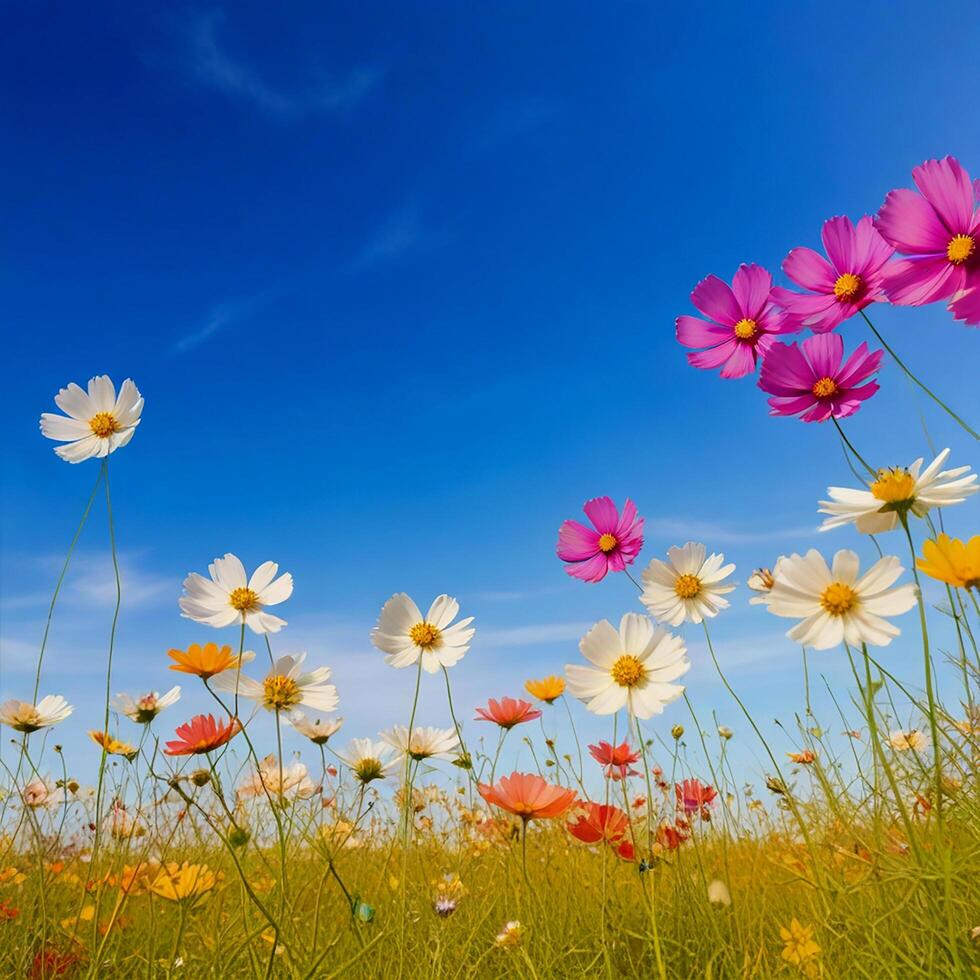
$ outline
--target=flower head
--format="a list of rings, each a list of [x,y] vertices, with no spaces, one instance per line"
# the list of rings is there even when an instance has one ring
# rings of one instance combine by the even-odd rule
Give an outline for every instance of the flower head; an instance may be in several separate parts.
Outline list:
[[[642,548],[644,519],[637,516],[637,509],[630,499],[625,500],[621,517],[611,497],[603,496],[588,501],[583,508],[594,528],[589,528],[576,521],[566,519],[560,527],[557,548],[558,557],[566,563],[566,574],[588,582],[600,582],[608,572],[624,571],[627,565],[633,563]]]
[[[787,757],[796,765],[812,765],[816,759],[816,754],[811,750],[807,749],[800,752],[793,752],[787,753]]]
[[[580,641],[580,652],[594,666],[565,665],[570,692],[584,702],[591,712],[601,715],[614,713],[625,707],[635,717],[645,719],[662,712],[664,707],[683,694],[684,686],[672,683],[690,669],[683,640],[654,625],[648,617],[628,612],[622,618],[618,632],[608,620],[599,621]]]
[[[398,767],[398,760],[393,757],[393,749],[389,744],[380,741],[374,742],[367,738],[354,738],[343,753],[338,753],[339,758],[348,766],[359,781],[366,784],[374,780],[384,778]]]
[[[861,577],[858,555],[847,549],[836,552],[831,568],[817,550],[811,548],[804,557],[797,554],[780,560],[779,572],[769,598],[768,609],[774,615],[802,620],[786,634],[790,639],[819,650],[834,648],[842,642],[854,645],[862,643],[879,646],[888,645],[901,631],[885,618],[907,612],[916,602],[916,589],[910,583],[891,589],[904,570],[897,557],[888,556],[879,560]]]
[[[753,571],[746,584],[756,595],[749,599],[750,604],[763,605],[768,602],[768,597],[774,583],[774,571],[767,568],[758,568]]]
[[[500,701],[490,698],[486,707],[476,707],[476,720],[484,720],[493,722],[505,729],[510,729],[516,725],[534,720],[541,717],[541,712],[533,707],[530,702],[505,696]]]
[[[980,590],[980,536],[974,536],[965,542],[942,533],[934,540],[925,540],[922,547],[923,557],[916,559],[917,568],[933,579],[947,583],[957,588]]]
[[[805,422],[821,422],[831,418],[842,418],[855,414],[862,402],[878,391],[878,383],[867,380],[878,370],[884,351],[870,352],[864,342],[845,360],[843,340],[835,333],[813,335],[798,344],[775,344],[764,359],[758,383],[759,387],[772,396],[769,400],[771,416],[799,416]]]
[[[525,682],[525,690],[533,697],[547,704],[551,704],[563,694],[565,689],[565,679],[552,675],[539,680],[531,679]]]
[[[217,875],[205,865],[199,864],[169,862],[162,867],[150,884],[150,888],[153,893],[169,901],[179,902],[188,901],[194,902],[213,889],[217,882]]]
[[[740,378],[754,371],[759,357],[768,354],[776,336],[796,329],[785,315],[777,310],[773,303],[772,279],[769,272],[760,266],[742,264],[736,272],[731,287],[716,276],[710,275],[699,283],[691,294],[691,302],[708,320],[684,315],[676,319],[676,337],[685,347],[702,349],[686,355],[690,365],[702,369],[721,368],[720,376],[724,378]]]
[[[178,599],[182,616],[216,628],[243,623],[258,634],[276,633],[286,625],[285,621],[265,611],[267,607],[283,603],[293,592],[293,580],[289,572],[277,577],[279,565],[271,561],[263,562],[249,578],[241,561],[235,554],[228,553],[222,558],[216,558],[209,566],[210,580],[192,571],[183,582],[185,593]]]
[[[548,783],[538,775],[514,772],[508,777],[501,777],[495,785],[480,783],[477,788],[484,800],[526,821],[536,819],[548,819],[562,816],[576,801],[576,791]]]
[[[90,379],[87,393],[74,382],[55,396],[55,403],[66,415],[43,413],[40,419],[41,433],[48,438],[66,444],[54,448],[57,455],[68,462],[77,463],[92,458],[103,458],[127,444],[132,438],[139,423],[144,402],[135,384],[129,378],[124,381],[117,397],[113,383],[107,375]]]
[[[216,690],[240,695],[257,703],[268,710],[287,713],[298,707],[303,706],[325,712],[332,712],[339,705],[336,687],[328,682],[331,675],[331,668],[320,667],[308,672],[303,672],[302,667],[306,657],[306,652],[278,657],[264,679],[259,681],[240,673],[227,671],[219,675],[213,685]]]
[[[267,794],[273,798],[282,797],[293,799],[308,799],[317,793],[317,787],[308,776],[308,768],[298,760],[282,767],[276,757],[270,754],[263,759],[253,772],[247,775],[237,788],[237,798],[241,800]]]
[[[717,797],[717,792],[713,786],[701,783],[697,778],[686,779],[681,783],[675,785],[675,794],[677,805],[688,815],[698,812],[704,813]]]
[[[175,686],[162,695],[153,691],[134,697],[127,694],[117,694],[113,699],[113,706],[120,712],[138,724],[149,724],[163,709],[172,705],[179,700],[181,690],[180,686]]]
[[[635,856],[630,829],[630,819],[626,812],[616,806],[586,802],[582,808],[576,810],[567,826],[569,833],[578,840],[587,844],[606,843],[622,860],[633,861]]]
[[[97,730],[93,730],[88,733],[91,740],[101,747],[107,755],[117,755],[132,760],[138,753],[137,747],[115,738],[107,732]]]
[[[232,654],[232,648],[227,644],[220,648],[212,642],[202,646],[196,643],[189,645],[186,651],[171,648],[167,655],[177,662],[168,668],[172,670],[196,675],[204,681],[225,671],[238,671],[242,665],[254,659],[255,655],[253,651],[244,651],[240,657]]]
[[[948,307],[956,320],[960,320],[969,325],[980,325],[980,281],[976,286],[956,294]]]
[[[795,965],[800,966],[807,960],[820,954],[821,948],[813,939],[813,926],[802,926],[794,916],[789,927],[780,927],[780,936],[785,945],[781,955],[783,959]]]
[[[790,321],[796,329],[807,327],[818,333],[828,332],[873,302],[884,298],[883,287],[885,269],[894,249],[877,233],[871,216],[865,216],[854,226],[848,217],[833,217],[823,224],[822,239],[827,259],[809,248],[799,247],[792,250],[783,263],[783,270],[790,279],[809,292],[802,294],[778,287],[773,289],[773,299],[785,310]]]
[[[906,257],[893,262],[886,271],[885,288],[890,301],[897,304],[917,306],[951,298],[980,284],[980,209],[977,205],[977,192],[968,173],[955,158],[948,156],[941,160],[929,160],[912,170],[912,177],[919,193],[905,188],[890,190],[877,216],[876,225],[882,237]]]
[[[5,724],[20,732],[31,733],[46,727],[52,726],[66,719],[74,710],[61,695],[47,695],[35,704],[14,700],[8,700],[0,705],[0,723]]]
[[[504,948],[513,948],[519,946],[523,937],[523,928],[520,922],[516,920],[507,921],[495,938],[495,945]]]
[[[730,602],[721,597],[735,589],[734,585],[722,584],[735,570],[735,564],[724,564],[724,554],[714,553],[706,557],[706,547],[701,543],[688,542],[682,547],[670,547],[666,562],[653,558],[642,574],[644,588],[640,599],[654,618],[673,626],[678,626],[685,622],[699,623],[716,615],[720,609],[727,608]]]
[[[227,723],[216,721],[213,715],[196,715],[190,721],[178,727],[175,732],[177,739],[166,743],[165,754],[172,756],[206,753],[227,743],[241,730],[241,725],[237,718],[229,718]]]
[[[315,744],[322,745],[343,726],[343,718],[331,719],[309,718],[302,712],[297,710],[290,713],[286,720],[293,726],[295,730]]]
[[[891,530],[897,526],[901,515],[911,513],[922,518],[933,508],[960,503],[978,490],[977,475],[967,466],[941,470],[951,450],[945,448],[926,469],[922,471],[923,458],[918,458],[910,466],[880,469],[867,489],[829,487],[830,501],[822,501],[818,512],[830,515],[819,528],[826,531],[852,522],[861,533],[876,534]]]
[[[920,752],[925,750],[929,745],[929,741],[926,735],[917,729],[899,730],[889,733],[888,740],[891,747],[900,752],[910,751]]]
[[[606,777],[616,781],[623,779],[631,775],[638,775],[637,771],[630,767],[641,759],[640,751],[633,751],[627,740],[617,746],[605,741],[601,741],[596,745],[589,744],[588,748],[592,757],[603,767]]]
[[[451,759],[460,746],[458,734],[454,728],[440,729],[432,727],[415,727],[409,740],[407,726],[398,725],[380,735],[381,739],[393,747],[400,758],[404,759],[406,754],[416,761],[432,758]]]
[[[432,603],[424,618],[415,602],[406,594],[400,593],[391,597],[383,606],[377,624],[371,635],[372,643],[387,655],[384,662],[396,668],[405,668],[421,662],[422,668],[429,673],[437,673],[441,668],[453,666],[467,653],[476,628],[470,627],[474,617],[468,617],[452,624],[459,612],[459,602],[445,594],[438,596]]]

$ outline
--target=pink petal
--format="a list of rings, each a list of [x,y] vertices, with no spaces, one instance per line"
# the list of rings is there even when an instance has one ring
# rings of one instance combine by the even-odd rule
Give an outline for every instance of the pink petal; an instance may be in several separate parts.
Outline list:
[[[755,264],[744,264],[739,267],[733,279],[732,288],[736,299],[741,307],[744,316],[756,320],[760,317],[768,301],[772,283],[771,274],[765,269]]]
[[[802,390],[809,391],[815,379],[813,371],[797,344],[776,343],[764,358],[759,381],[759,386],[770,394],[783,395],[790,395]]]
[[[837,375],[836,380],[840,388],[846,389],[864,380],[872,374],[879,368],[884,352],[880,350],[869,354],[867,343],[862,343],[850,356]]]
[[[707,317],[724,326],[732,326],[743,316],[731,288],[715,275],[710,275],[696,285],[691,294],[691,300],[694,306]]]
[[[607,496],[601,496],[588,501],[583,508],[586,514],[599,533],[614,533],[617,527],[619,519],[618,510],[611,498]]]
[[[805,355],[809,360],[816,378],[835,377],[840,368],[841,360],[843,356],[844,346],[842,338],[834,333],[814,335],[802,342],[802,346]]]
[[[607,556],[600,552],[587,561],[577,564],[570,564],[565,566],[566,574],[588,582],[600,582],[608,572],[608,563]]]
[[[720,366],[730,357],[737,345],[736,341],[734,337],[712,349],[688,354],[687,359],[692,366],[702,369],[712,369]]]
[[[890,191],[876,219],[876,227],[883,238],[901,252],[915,254],[944,253],[950,236],[931,205],[923,197],[911,190],[902,188]]]
[[[890,301],[895,304],[918,306],[949,298],[965,284],[965,269],[948,261],[945,255],[939,256],[924,256],[893,261],[885,267],[884,287]]]
[[[855,230],[849,218],[845,216],[837,216],[826,221],[823,226],[821,234],[823,243],[828,257],[836,272],[840,274],[854,271],[858,264]]]
[[[796,247],[788,254],[782,265],[783,272],[793,281],[804,288],[821,293],[833,292],[836,276],[832,267],[822,255],[807,247]]]
[[[636,506],[631,499],[627,498],[624,504],[621,516],[617,525],[613,533],[616,536],[618,541],[622,542],[634,529],[634,523],[637,517],[637,510]],[[641,529],[643,522],[641,518],[639,525]]]
[[[732,329],[728,327],[723,327],[695,317],[686,315],[676,318],[676,333],[678,341],[685,346],[697,348],[712,347],[723,341],[732,337]]]
[[[797,414],[815,403],[815,397],[811,394],[788,397],[773,397],[767,400],[771,410],[771,414],[789,416]]]
[[[912,177],[923,196],[934,208],[945,225],[950,237],[970,231],[974,207],[974,196],[969,175],[955,158],[948,156],[941,160],[929,160],[913,170]]]
[[[559,530],[559,537],[557,549],[558,557],[564,561],[571,562],[583,561],[595,555],[598,551],[599,534],[593,530],[585,527],[576,521],[566,520],[562,524]]]
[[[956,297],[949,308],[955,319],[970,325],[980,325],[980,284]]]
[[[894,253],[894,249],[886,242],[875,228],[873,218],[869,216],[863,216],[859,221],[856,230],[856,253],[858,261],[857,267],[854,271],[867,283],[868,277],[877,273],[880,269],[891,257]]]
[[[721,378],[737,378],[742,377],[754,371],[756,362],[755,353],[751,344],[738,343],[735,350],[726,362],[720,374]]]

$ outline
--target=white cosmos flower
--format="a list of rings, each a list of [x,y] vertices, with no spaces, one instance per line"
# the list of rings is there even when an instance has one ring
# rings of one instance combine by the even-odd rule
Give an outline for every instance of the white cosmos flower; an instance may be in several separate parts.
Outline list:
[[[701,623],[704,619],[713,617],[730,603],[721,596],[734,590],[734,586],[721,584],[735,569],[734,564],[724,565],[724,554],[713,554],[706,558],[706,547],[700,543],[688,542],[682,547],[670,547],[667,561],[652,559],[642,574],[644,588],[640,599],[654,618],[673,626],[679,626],[684,622]]]
[[[859,557],[852,550],[837,551],[830,568],[818,550],[810,549],[805,556],[795,554],[780,561],[774,585],[769,595],[768,608],[774,615],[802,620],[786,634],[792,640],[819,650],[833,648],[844,642],[854,645],[862,643],[879,646],[886,646],[901,631],[883,617],[900,615],[916,604],[916,587],[910,583],[891,589],[904,570],[897,557],[888,556],[879,560],[861,577]]]
[[[236,791],[238,799],[246,799],[267,794],[275,798],[280,796],[299,799],[310,799],[317,791],[317,787],[308,776],[308,769],[303,763],[297,760],[281,768],[276,756],[270,754],[263,759],[257,768],[247,775],[240,784]]]
[[[393,750],[391,746],[381,741],[375,742],[367,738],[355,738],[350,743],[346,750],[337,754],[343,763],[348,766],[359,780],[365,784],[376,779],[383,778],[398,768],[398,760],[393,757]]]
[[[197,573],[190,573],[184,580],[185,595],[180,597],[179,603],[183,616],[200,623],[218,628],[243,621],[255,632],[261,634],[278,632],[287,622],[264,611],[265,607],[283,603],[293,592],[293,578],[288,572],[277,578],[278,564],[268,561],[260,565],[249,578],[240,559],[230,552],[222,558],[215,559],[209,566],[210,580]]]
[[[343,718],[332,719],[308,718],[302,711],[293,711],[288,716],[286,720],[293,726],[295,730],[315,744],[321,745],[326,743],[332,735],[339,731],[343,723]]]
[[[821,525],[820,530],[824,531],[851,523],[862,533],[875,534],[890,530],[898,526],[900,514],[910,512],[921,519],[930,509],[963,502],[968,495],[978,492],[977,474],[971,473],[969,465],[941,471],[950,451],[947,447],[922,473],[923,458],[916,459],[908,468],[898,467],[879,470],[875,479],[867,489],[828,487],[829,501],[821,501],[817,512],[830,515]]]
[[[5,724],[21,732],[30,733],[46,727],[52,726],[66,719],[73,712],[73,707],[67,703],[64,697],[59,695],[48,695],[41,699],[36,705],[16,700],[9,700],[0,705],[0,723]]]
[[[888,740],[891,747],[897,751],[907,751],[912,750],[918,752],[925,750],[929,744],[927,736],[917,729],[912,729],[907,731],[900,730],[889,733]]]
[[[233,694],[237,692],[241,696],[256,702],[267,709],[287,712],[301,705],[327,714],[338,706],[337,688],[328,682],[332,672],[329,667],[321,667],[305,673],[301,669],[307,653],[303,652],[292,655],[286,655],[277,659],[264,680],[259,681],[238,672],[229,670],[215,676],[210,683],[215,690]]]
[[[67,414],[43,413],[40,418],[41,433],[46,437],[67,444],[54,448],[57,455],[68,462],[77,463],[92,458],[103,458],[130,442],[139,423],[144,401],[136,385],[129,378],[124,381],[117,397],[113,383],[107,375],[90,379],[87,393],[74,382],[55,395],[55,404]]]
[[[435,598],[424,618],[415,602],[406,594],[400,593],[392,596],[384,605],[370,637],[375,646],[386,654],[386,663],[397,668],[408,667],[421,661],[422,668],[430,673],[437,673],[441,667],[451,667],[464,656],[475,633],[475,629],[469,626],[474,617],[469,617],[452,624],[459,611],[457,600],[444,594]]]
[[[412,732],[411,743],[409,743],[407,726],[397,725],[379,735],[381,739],[393,747],[402,759],[408,753],[414,761],[431,758],[452,759],[460,745],[458,734],[453,728],[442,729],[431,727],[415,727]]]
[[[662,712],[665,705],[677,699],[684,691],[684,685],[671,683],[690,669],[684,643],[680,638],[653,624],[648,617],[633,613],[623,615],[618,632],[608,620],[599,621],[580,641],[581,654],[595,666],[565,665],[569,691],[584,702],[591,712],[598,715],[612,714],[625,707],[636,717],[645,719]]]
[[[134,698],[127,694],[121,693],[114,696],[112,703],[114,708],[135,722],[142,724],[148,724],[165,708],[171,706],[179,700],[181,691],[180,686],[175,686],[162,695],[155,691],[149,692]]]
[[[775,576],[778,571],[780,558],[777,562],[774,569],[762,568],[756,569],[749,578],[746,585],[757,594],[749,599],[749,603],[755,605],[764,605],[768,603],[769,596],[775,580]]]

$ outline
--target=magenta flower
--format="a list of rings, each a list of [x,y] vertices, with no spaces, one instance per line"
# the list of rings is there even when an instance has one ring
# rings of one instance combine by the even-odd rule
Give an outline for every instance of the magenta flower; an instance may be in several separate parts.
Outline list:
[[[949,309],[956,320],[961,320],[970,325],[980,325],[980,281],[978,285],[956,296],[949,305]]]
[[[761,389],[774,396],[768,400],[772,415],[791,416],[801,414],[802,421],[811,422],[846,417],[857,411],[862,401],[872,396],[880,388],[876,382],[863,383],[877,370],[883,355],[882,351],[870,353],[864,342],[843,362],[844,342],[838,333],[825,333],[811,336],[799,344],[775,343],[763,362],[758,383]]]
[[[796,329],[807,327],[818,333],[830,331],[874,301],[883,298],[884,269],[895,250],[876,232],[871,216],[864,216],[855,227],[848,217],[833,217],[824,223],[821,235],[827,259],[810,248],[800,247],[792,249],[781,266],[791,280],[810,292],[802,294],[778,287],[771,290],[774,301],[785,310],[790,321]]]
[[[947,299],[962,291],[980,284],[980,208],[976,205],[980,192],[980,181],[972,186],[969,174],[954,157],[948,156],[942,160],[928,160],[911,172],[919,193],[905,188],[890,190],[876,218],[876,227],[883,237],[906,257],[892,263],[886,273],[885,289],[890,301],[902,305],[921,305]]]
[[[690,365],[700,369],[712,369],[722,366],[720,376],[724,378],[740,378],[754,371],[758,358],[766,354],[773,342],[773,335],[795,331],[784,314],[776,310],[771,300],[772,278],[769,272],[760,266],[742,264],[734,275],[731,287],[714,275],[710,275],[696,285],[690,297],[693,304],[708,320],[685,315],[676,318],[676,337],[685,347],[705,349],[686,354]]]
[[[583,509],[595,528],[591,529],[576,521],[565,520],[560,527],[557,548],[558,557],[567,563],[566,573],[588,582],[600,582],[609,571],[623,571],[627,565],[633,562],[642,548],[644,519],[637,516],[636,506],[627,498],[621,518],[613,501],[608,497],[598,497],[587,502]]]

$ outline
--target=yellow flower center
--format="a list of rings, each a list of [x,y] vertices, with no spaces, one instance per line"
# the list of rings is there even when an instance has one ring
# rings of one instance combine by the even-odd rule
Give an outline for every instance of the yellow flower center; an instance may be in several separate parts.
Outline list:
[[[734,332],[736,337],[743,340],[751,339],[757,333],[757,324],[755,320],[750,318],[743,318],[734,325]]]
[[[604,533],[599,537],[598,546],[601,552],[607,553],[613,550],[616,546],[618,542],[615,536],[609,533]]]
[[[366,783],[378,778],[381,778],[383,774],[383,768],[381,763],[378,759],[372,758],[366,758],[359,761],[356,765],[354,770],[357,778]]]
[[[681,575],[676,579],[674,588],[678,597],[682,599],[691,599],[696,597],[701,591],[701,582],[699,578],[692,574],[686,573]]]
[[[949,241],[947,248],[947,256],[949,261],[954,264],[961,264],[967,261],[973,253],[976,243],[973,236],[966,234],[958,234]]]
[[[858,596],[850,586],[840,582],[832,582],[822,593],[820,603],[824,610],[834,616],[842,616],[851,610],[858,603]]]
[[[230,594],[229,601],[232,607],[242,612],[256,610],[260,605],[259,599],[257,593],[250,589],[245,587],[240,587],[235,589]]]
[[[853,299],[858,293],[862,284],[860,277],[852,273],[844,273],[838,277],[834,285],[834,293],[838,300],[843,301],[847,301]]]
[[[89,424],[92,431],[98,438],[107,438],[120,428],[119,423],[110,412],[99,412],[90,419]]]
[[[415,625],[410,629],[409,634],[410,638],[414,644],[424,650],[428,650],[438,645],[441,639],[441,631],[436,627],[430,623],[424,621]]]
[[[813,385],[811,390],[814,396],[818,398],[829,398],[835,395],[838,391],[838,386],[834,379],[825,376],[817,380]]]
[[[887,503],[894,503],[913,500],[915,480],[908,471],[900,467],[889,469],[882,469],[878,471],[877,478],[870,486],[870,491],[875,498]]]
[[[268,710],[280,710],[289,708],[299,703],[301,695],[298,685],[291,679],[283,675],[273,675],[266,678],[263,684],[264,690],[263,703]]]
[[[621,687],[633,687],[644,677],[646,672],[644,666],[638,658],[632,655],[627,654],[619,657],[613,664],[610,672],[614,681]]]

